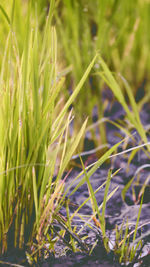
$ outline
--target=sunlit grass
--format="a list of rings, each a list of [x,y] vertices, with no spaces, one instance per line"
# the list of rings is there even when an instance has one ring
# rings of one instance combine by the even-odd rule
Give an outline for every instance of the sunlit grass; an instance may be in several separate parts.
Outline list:
[[[40,246],[42,244],[48,230],[54,219],[53,214],[60,201],[63,191],[65,181],[62,177],[71,157],[76,149],[85,130],[86,124],[86,120],[77,135],[71,138],[69,135],[69,125],[72,119],[72,115],[68,113],[68,109],[81,89],[95,61],[96,57],[93,60],[82,77],[74,92],[64,106],[60,107],[60,91],[63,90],[64,82],[64,77],[57,79],[57,40],[55,28],[51,26],[51,22],[53,10],[52,2],[43,33],[40,32],[38,18],[36,15],[36,20],[35,27],[30,28],[31,14],[31,5],[28,6],[28,15],[26,23],[26,33],[22,54],[19,53],[18,43],[16,33],[12,31],[11,24],[6,43],[0,76],[1,96],[0,119],[1,123],[0,140],[0,144],[1,148],[0,153],[0,189],[1,193],[0,198],[0,249],[1,253],[6,252],[9,248],[10,239],[14,247],[21,248],[28,243],[32,243],[34,236]],[[54,183],[53,178],[56,173],[56,162],[60,159],[60,165],[57,171],[57,177]]]
[[[108,170],[108,176],[103,184],[94,191],[90,180],[95,171],[105,162],[116,156],[131,152],[128,161],[128,167],[138,151],[142,148],[148,158],[150,149],[147,135],[150,128],[142,125],[139,113],[144,105],[150,98],[148,74],[150,69],[149,58],[150,39],[148,33],[150,22],[148,11],[150,7],[149,1],[114,1],[108,0],[91,2],[66,0],[62,1],[30,1],[12,0],[9,5],[3,0],[0,4],[0,19],[1,44],[0,51],[0,94],[1,98],[0,115],[0,255],[9,251],[10,247],[19,248],[29,247],[28,259],[31,265],[37,262],[45,245],[49,243],[49,251],[55,254],[55,244],[61,240],[65,246],[65,250],[82,251],[91,254],[96,244],[89,248],[84,241],[87,237],[79,237],[87,226],[100,233],[106,251],[110,252],[109,241],[106,230],[105,215],[107,203],[119,188],[117,186],[111,193],[109,189],[111,180],[119,171]],[[136,204],[141,201],[135,229],[129,233],[128,222],[122,225],[120,229],[116,228],[116,241],[113,251],[118,258],[120,262],[133,262],[138,255],[139,248],[142,244],[142,239],[136,238],[142,205],[144,191],[149,181],[149,175],[140,190]],[[104,109],[102,92],[107,87],[111,90],[115,99],[121,104],[126,114],[123,121],[113,121],[109,118],[104,118]],[[87,184],[89,196],[71,215],[69,206],[71,198],[83,184]],[[107,142],[105,124],[106,122],[116,126],[120,131],[121,141],[110,148]],[[80,157],[82,170],[75,178],[69,186],[64,190],[69,173],[68,168],[70,161]],[[91,151],[82,151],[86,132],[90,132],[96,147]],[[129,188],[134,186],[136,176],[139,171],[150,166],[147,164],[140,167],[132,178],[126,185],[122,192],[123,202]],[[97,161],[85,167],[81,156],[97,153],[98,157]],[[92,214],[85,220],[84,215],[79,212],[90,199]],[[135,98],[139,86],[145,80],[144,96],[137,104]],[[99,206],[96,197],[96,193],[105,185],[103,201]],[[73,223],[76,215],[84,225],[79,231]],[[136,131],[141,139],[137,145],[132,130]],[[97,121],[93,123],[93,107],[97,108]],[[135,146],[128,149],[128,138],[131,138]],[[66,217],[62,216],[60,212],[62,206],[66,211]],[[118,146],[122,144],[122,151],[117,153]],[[77,183],[74,188],[70,193],[71,185]],[[66,232],[70,237],[69,242],[65,237]],[[132,245],[129,239],[133,234]],[[99,134],[95,133],[98,126]],[[55,225],[60,229],[56,232]],[[68,174],[64,178],[65,170]]]
[[[61,4],[58,0],[58,7],[55,12],[56,21],[59,35],[62,41],[59,45],[61,58],[66,61],[69,65],[72,64],[73,70],[68,81],[74,83],[80,79],[82,71],[92,58],[96,51],[99,51],[102,56],[113,73],[120,74],[124,79],[123,84],[126,79],[130,85],[130,91],[132,91],[133,96],[135,96],[139,87],[142,86],[143,81],[145,81],[145,86],[143,89],[145,92],[145,101],[149,101],[149,81],[148,76],[150,65],[149,55],[150,41],[148,33],[148,29],[150,24],[148,13],[150,3],[147,1],[141,1],[137,0],[131,3],[131,1],[110,1],[112,0],[102,1],[97,0],[93,3],[85,0],[79,1],[64,0]],[[92,124],[92,115],[93,107],[97,106],[97,110],[99,119],[103,118],[104,109],[102,97],[102,91],[105,90],[104,83],[97,77],[93,77],[92,75],[87,81],[81,94],[78,98],[78,105],[74,107],[76,114],[81,113],[84,117],[89,116],[89,124]],[[100,136],[95,137],[95,129],[90,129],[92,138],[97,146],[106,143],[106,137],[105,124],[99,124],[99,128]],[[79,129],[82,123],[82,119],[80,117],[75,124],[75,128]],[[100,65],[97,61],[92,73],[94,73],[99,69]],[[122,94],[125,94],[125,87],[121,86]],[[135,116],[138,116],[137,110],[134,110]],[[145,139],[143,131],[142,135]]]

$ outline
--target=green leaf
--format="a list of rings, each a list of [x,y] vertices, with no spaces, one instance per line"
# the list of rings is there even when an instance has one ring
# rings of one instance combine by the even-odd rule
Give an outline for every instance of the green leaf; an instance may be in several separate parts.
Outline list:
[[[8,23],[10,26],[10,19],[2,5],[0,3],[0,9],[1,11]]]

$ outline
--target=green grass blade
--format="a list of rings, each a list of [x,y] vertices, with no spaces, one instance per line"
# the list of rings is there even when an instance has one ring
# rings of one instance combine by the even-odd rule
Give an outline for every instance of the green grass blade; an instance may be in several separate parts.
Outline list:
[[[87,122],[87,119],[83,124],[83,125],[80,131],[76,137],[72,145],[69,149],[69,151],[67,151],[66,155],[63,161],[62,167],[58,175],[59,176],[61,176],[66,168],[71,158],[79,143],[83,134],[85,131],[86,126]]]
[[[32,168],[33,182],[33,187],[34,201],[35,207],[36,217],[36,221],[38,224],[38,220],[37,222],[38,218],[38,194],[37,185],[35,173],[35,169],[33,168]]]
[[[87,174],[89,178],[90,177],[91,177],[94,173],[105,161],[109,159],[110,155],[114,152],[123,141],[120,142],[116,144],[106,152],[104,154],[94,165],[88,172]],[[76,192],[77,189],[85,183],[85,176],[84,176],[75,188],[70,194],[71,195],[75,192]]]
[[[81,156],[80,159],[84,173],[86,181],[88,188],[89,194],[91,201],[92,209],[94,213],[96,212],[100,221],[101,221],[101,217],[98,207],[97,201],[95,196],[94,191],[90,182],[89,178],[85,169],[85,167],[83,163]],[[105,234],[103,230],[103,229],[102,227],[102,232],[103,236]]]
[[[54,125],[54,129],[62,116],[63,118],[66,111],[75,99],[82,87],[90,72],[96,60],[98,55],[96,54],[92,61],[85,72],[82,78],[76,87],[74,91],[69,99],[65,105],[63,109],[55,121],[53,127]]]
[[[105,215],[106,205],[108,193],[109,188],[111,179],[112,177],[112,170],[109,170],[108,176],[105,188],[103,203],[102,212],[101,218],[101,222],[102,230],[104,234],[104,238],[106,234],[105,231]]]
[[[11,21],[10,23],[10,19],[8,15],[2,5],[0,3],[0,9],[5,18],[9,25],[10,25]]]

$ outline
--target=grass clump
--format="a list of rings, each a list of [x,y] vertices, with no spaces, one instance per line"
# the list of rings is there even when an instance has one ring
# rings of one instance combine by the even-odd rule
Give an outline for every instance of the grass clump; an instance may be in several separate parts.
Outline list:
[[[131,87],[130,89],[124,78],[121,84],[122,93],[126,98],[126,92],[130,99],[127,89],[131,92],[134,97],[145,93],[143,100],[141,104],[142,105],[149,100],[149,79],[148,75],[149,71],[149,52],[150,44],[148,34],[148,30],[150,23],[148,16],[149,5],[149,1],[141,1],[137,0],[132,3],[129,1],[101,1],[97,0],[93,3],[86,0],[78,1],[65,0],[63,1],[58,1],[58,7],[55,13],[56,21],[59,35],[62,41],[59,45],[60,50],[65,52],[63,55],[63,60],[73,67],[73,71],[70,76],[71,84],[79,80],[83,69],[93,57],[96,51],[99,51],[102,56],[113,73],[119,74],[127,79]],[[91,115],[95,107],[98,114],[98,118],[102,119],[104,115],[104,108],[102,95],[106,88],[102,80],[98,77],[94,77],[90,75],[78,100],[78,106],[74,106],[75,112],[83,114],[84,117],[89,116],[89,124],[93,123]],[[90,128],[91,136],[97,146],[107,143],[105,124],[99,124],[97,128],[100,134],[96,134],[95,128]],[[100,69],[101,64],[97,61],[92,72],[95,73]],[[83,122],[80,118],[76,123],[76,127],[78,130]],[[138,112],[134,110],[134,116],[137,116]],[[145,139],[143,131],[142,135]],[[138,106],[138,111],[141,109]],[[140,126],[138,121],[138,127]]]
[[[42,34],[40,31],[38,17],[35,18],[35,26],[31,29],[31,4],[28,5],[28,15],[25,24],[26,31],[22,53],[19,52],[17,37],[10,24],[10,28],[6,44],[1,68],[0,77],[1,102],[0,111],[1,130],[0,133],[0,189],[1,193],[0,200],[0,250],[1,254],[5,253],[11,247],[22,248],[27,243],[31,244],[35,237],[38,245],[42,245],[49,227],[53,223],[55,208],[59,204],[65,182],[62,178],[63,173],[85,130],[86,120],[77,135],[71,138],[69,135],[69,125],[72,119],[72,115],[68,113],[68,109],[78,94],[92,67],[95,61],[94,58],[68,101],[63,107],[62,103],[63,99],[61,95],[61,91],[64,85],[64,77],[58,78],[57,73],[57,40],[55,28],[51,26],[51,22],[53,11],[54,1],[51,1],[51,6]],[[60,158],[60,165],[56,168],[57,162]],[[55,182],[52,178],[57,174]]]
[[[149,65],[149,39],[144,32],[142,38],[141,32],[146,28],[149,21],[147,14],[148,1],[142,1],[137,0],[132,4],[128,1],[95,1],[95,5],[86,1],[74,1],[66,0],[62,2],[53,0],[49,1],[30,1],[12,0],[10,6],[6,8],[5,1],[0,2],[0,13],[2,17],[0,21],[0,31],[2,31],[2,46],[0,50],[0,94],[1,98],[0,115],[0,255],[7,253],[11,247],[19,249],[29,247],[28,259],[31,265],[38,262],[42,257],[42,249],[55,254],[55,245],[61,241],[65,252],[69,249],[74,252],[81,251],[92,254],[96,244],[89,248],[85,241],[88,236],[80,237],[87,226],[98,233],[102,240],[107,253],[111,252],[109,238],[107,232],[105,219],[107,202],[118,191],[119,185],[110,192],[110,181],[120,170],[114,172],[111,165],[105,182],[94,191],[91,181],[91,177],[104,162],[110,162],[111,158],[131,152],[127,162],[128,167],[141,148],[149,159],[149,141],[148,137],[149,127],[143,126],[139,113],[142,107],[149,99],[150,95],[146,85],[144,98],[137,103],[135,97],[137,93],[136,87],[148,77]],[[149,175],[141,188],[135,204],[141,201],[138,215],[134,230],[130,233],[128,222],[115,230],[116,238],[113,253],[120,263],[134,262],[142,248],[142,241],[137,236],[144,192],[149,180]],[[105,102],[103,106],[102,92],[107,88],[111,90],[114,99],[120,103],[126,114],[123,120],[113,121],[109,118],[104,118]],[[105,148],[98,154],[98,160],[86,167],[81,157],[97,152],[98,148],[80,153],[83,146],[85,134],[90,132],[91,139],[101,148]],[[121,141],[106,151],[107,143],[105,124],[106,122],[118,128]],[[69,205],[75,204],[70,202],[70,198],[86,183],[89,195],[75,211],[71,213]],[[65,190],[66,181],[69,174],[68,167],[71,160],[80,158],[82,170]],[[125,186],[121,193],[124,202],[128,190],[134,182],[137,174],[144,168],[150,168],[148,163],[137,169],[135,174]],[[79,211],[90,200],[92,214],[86,217]],[[128,140],[135,144],[133,129],[140,136],[139,144],[128,148]],[[105,185],[103,201],[99,204],[95,194]],[[79,229],[74,223],[75,216],[83,223],[83,227]],[[97,121],[93,123],[93,117],[94,108],[96,108]],[[143,50],[139,50],[143,39],[145,40]],[[118,146],[122,144],[122,151],[117,153]],[[134,73],[136,64],[138,66],[136,79]],[[67,68],[60,70],[62,66],[67,64]],[[89,125],[87,128],[87,116],[89,116]],[[76,186],[71,191],[71,187],[75,182]],[[139,55],[139,64],[137,64],[137,55]],[[74,121],[74,114],[79,117]],[[65,216],[60,212],[65,209]],[[57,36],[54,21],[58,30]],[[74,155],[78,148],[79,154]],[[93,68],[93,75],[89,74]],[[134,13],[135,2],[137,7]],[[66,169],[68,173],[64,178]],[[135,197],[134,187],[132,193]],[[126,75],[129,82],[124,78]]]

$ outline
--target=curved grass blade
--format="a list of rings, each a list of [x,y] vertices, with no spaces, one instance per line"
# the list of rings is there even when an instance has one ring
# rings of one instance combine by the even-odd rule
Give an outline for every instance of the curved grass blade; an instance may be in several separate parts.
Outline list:
[[[8,15],[2,5],[0,3],[0,9],[5,18],[9,25],[11,24],[10,19]]]

